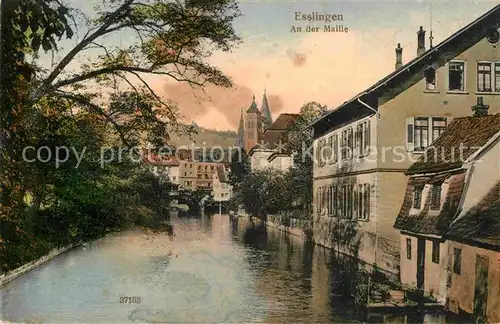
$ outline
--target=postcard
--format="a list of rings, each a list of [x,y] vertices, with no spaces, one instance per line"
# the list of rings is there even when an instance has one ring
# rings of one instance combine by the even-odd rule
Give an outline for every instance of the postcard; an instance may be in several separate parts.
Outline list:
[[[500,6],[497,1],[426,1],[144,0],[8,0],[1,2],[0,261],[0,323],[500,323]]]

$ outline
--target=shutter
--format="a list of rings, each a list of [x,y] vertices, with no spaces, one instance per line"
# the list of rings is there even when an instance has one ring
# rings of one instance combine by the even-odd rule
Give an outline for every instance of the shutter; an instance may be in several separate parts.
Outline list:
[[[365,150],[365,154],[369,154],[370,152],[371,140],[370,136],[371,138],[370,120],[368,120],[367,123],[366,128],[367,126],[367,131],[366,135],[365,144],[366,149]]]
[[[410,152],[414,150],[414,118],[412,117],[410,117],[406,119],[406,145],[407,151],[411,151]]]

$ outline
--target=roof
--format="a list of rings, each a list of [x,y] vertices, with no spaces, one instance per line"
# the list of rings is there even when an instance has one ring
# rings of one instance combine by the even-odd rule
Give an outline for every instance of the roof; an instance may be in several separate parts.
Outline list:
[[[278,116],[278,117],[269,127],[266,131],[269,130],[284,130],[288,129],[291,125],[293,123],[294,123],[299,116],[299,114],[287,113],[283,113]]]
[[[369,95],[375,93],[383,87],[390,86],[396,86],[393,88],[400,88],[393,90],[402,91],[406,90],[401,85],[401,77],[406,79],[421,70],[414,68],[421,65],[427,67],[437,60],[442,53],[448,52],[450,47],[459,47],[463,51],[472,46],[485,36],[486,31],[493,27],[500,27],[500,4],[496,6],[471,23],[456,32],[436,46],[431,48],[421,55],[415,58],[398,69],[392,72],[365,90],[361,92],[341,105],[326,114],[319,117],[308,126],[308,128],[312,127],[319,122],[340,110],[352,103],[363,99]],[[366,114],[368,108],[364,107],[363,110]]]
[[[179,159],[174,156],[165,155],[149,154],[150,155],[146,155],[143,157],[143,161],[152,165],[177,166],[181,165]]]
[[[420,176],[409,179],[403,203],[394,225],[394,228],[404,231],[421,234],[444,235],[457,213],[464,186],[465,178],[465,169],[454,173],[448,173],[432,176]],[[413,198],[413,192],[415,188],[426,184],[444,181],[449,182],[449,186],[442,208],[438,211],[430,210],[430,190],[428,190],[426,195],[421,198],[421,209],[416,212],[412,212]]]
[[[255,101],[255,94],[253,97],[253,100],[251,104],[247,110],[246,113],[260,113],[260,112]]]
[[[409,167],[406,173],[411,174],[435,172],[461,167],[466,160],[480,148],[484,146],[493,136],[500,132],[500,113],[478,117],[465,117],[455,118],[452,122],[422,155],[418,160]]]
[[[286,132],[291,125],[296,121],[300,114],[282,113],[279,116],[271,126],[265,130],[262,136],[260,143],[250,150],[249,155],[257,147],[266,150],[273,150],[278,148],[279,144],[286,144],[287,140]]]
[[[268,125],[272,124],[272,118],[270,109],[267,98],[266,93],[266,91],[264,91],[262,103],[261,108],[261,114],[264,116],[265,120],[265,124]]]
[[[490,245],[494,245],[500,248],[500,181],[498,181],[478,204],[472,208],[464,215],[452,223],[446,235],[447,238],[457,241],[470,240]]]

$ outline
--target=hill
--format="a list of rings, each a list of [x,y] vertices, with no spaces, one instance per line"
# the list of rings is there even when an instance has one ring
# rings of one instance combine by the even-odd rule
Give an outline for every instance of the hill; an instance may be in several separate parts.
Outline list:
[[[219,146],[224,148],[231,147],[235,146],[237,137],[237,132],[228,130],[223,131],[219,130],[203,128],[195,125],[195,129],[198,131],[190,137],[186,135],[180,136],[177,134],[170,134],[170,139],[169,143],[176,147],[184,145],[189,145],[193,140],[196,145],[201,147],[203,146],[210,147]],[[207,144],[203,145],[204,141]]]

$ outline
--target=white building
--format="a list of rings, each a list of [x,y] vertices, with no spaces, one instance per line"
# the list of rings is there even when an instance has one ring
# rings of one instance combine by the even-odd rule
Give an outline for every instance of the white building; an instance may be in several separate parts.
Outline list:
[[[228,173],[223,165],[218,165],[216,171],[213,176],[212,194],[215,202],[220,202],[229,201],[232,196],[232,187],[228,181]]]
[[[283,113],[265,130],[259,143],[252,148],[249,153],[251,167],[252,171],[257,170],[261,170],[269,168],[284,171],[288,170],[292,165],[292,157],[286,150],[287,136],[286,131],[295,121],[299,115],[297,114]]]

